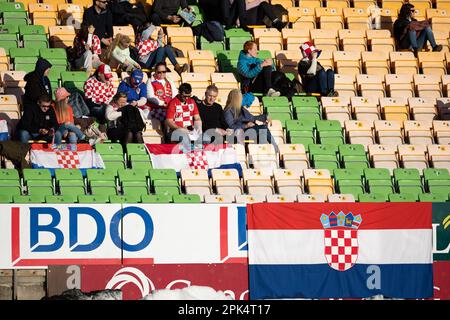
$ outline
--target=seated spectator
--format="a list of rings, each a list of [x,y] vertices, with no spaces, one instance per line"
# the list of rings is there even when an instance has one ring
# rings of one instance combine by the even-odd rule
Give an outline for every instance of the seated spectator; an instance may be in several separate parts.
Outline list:
[[[124,79],[120,84],[117,91],[126,93],[128,98],[127,97],[127,102],[133,106],[137,106],[142,107],[147,103],[147,87],[145,83],[143,83],[143,79],[144,75],[140,69],[137,69],[132,72],[131,76]]]
[[[48,77],[52,64],[47,60],[42,58],[38,58],[35,66],[35,70],[25,75],[24,81],[26,81],[25,90],[22,101],[24,109],[25,110],[30,106],[34,106],[39,98],[43,95],[52,96],[52,91],[50,81]]]
[[[129,0],[112,0],[109,6],[111,10],[113,18],[113,22],[115,26],[125,26],[132,25],[133,27],[138,26],[145,22],[147,18],[145,14],[144,7],[142,3],[138,2],[131,4]]]
[[[416,52],[422,49],[425,45],[427,41],[429,41],[433,51],[442,51],[442,45],[437,45],[430,24],[428,20],[418,21],[414,18],[415,11],[414,6],[410,3],[406,3],[402,5],[398,18],[394,23],[393,28],[393,32],[397,43],[398,49],[411,49]]]
[[[84,11],[83,18],[83,24],[89,25],[93,25],[95,28],[94,34],[101,40],[102,47],[106,47],[110,45],[112,41],[113,35],[113,20],[111,10],[107,6],[108,0],[93,0],[93,5]]]
[[[232,134],[232,130],[227,130],[227,125],[224,116],[224,112],[222,106],[215,102],[217,98],[218,94],[218,89],[215,85],[211,85],[206,88],[205,97],[203,101],[200,100],[196,101],[201,120],[202,120],[203,142],[206,143],[210,143],[212,142],[222,144],[223,142],[223,136],[230,135]]]
[[[107,132],[108,138],[112,141],[120,141],[124,146],[128,143],[144,143],[143,139],[142,130],[145,128],[144,117],[140,109],[130,105],[127,102],[127,94],[123,92],[118,92],[113,98],[110,105],[107,106],[105,116],[108,122],[108,127]]]
[[[155,67],[155,71],[153,77],[147,81],[147,96],[148,102],[150,106],[150,112],[149,117],[154,118],[162,122],[166,119],[166,113],[169,102],[179,93],[174,83],[167,78],[167,68],[165,62],[159,62]]]
[[[80,140],[84,140],[86,137],[82,131],[74,124],[74,120],[72,107],[68,104],[70,93],[64,88],[58,88],[55,93],[55,106],[54,104],[55,113],[59,128],[55,132],[55,136],[54,143],[58,145],[62,143],[62,137],[69,141],[68,142],[72,144],[76,144]]]
[[[166,120],[167,131],[169,139],[167,140],[174,142],[180,142],[181,138],[185,145],[190,145],[190,141],[199,139],[201,136],[201,132],[202,124],[196,103],[191,97],[192,89],[191,85],[187,83],[180,84],[178,95],[170,101],[167,111]]]
[[[22,117],[17,125],[18,139],[23,143],[28,143],[29,140],[43,140],[49,143],[51,143],[53,139],[55,130],[58,128],[58,124],[55,112],[52,106],[52,101],[50,95],[42,95],[37,99],[37,103],[34,104],[25,109]]]
[[[272,5],[266,0],[245,0],[245,11],[242,17],[243,18],[239,17],[241,26],[247,30],[249,25],[270,25],[265,23],[264,20],[266,16],[271,22],[271,26],[281,31],[285,27],[287,23],[282,21],[276,16]],[[244,1],[242,0],[234,0],[237,1]]]
[[[258,53],[257,46],[254,41],[246,41],[244,47],[239,56],[237,68],[239,73],[242,77],[241,86],[244,93],[249,92],[260,92],[264,93],[268,96],[280,96],[280,92],[274,90],[272,86],[271,77],[273,64],[272,59],[268,58],[263,61],[257,57]]]
[[[158,32],[158,36],[157,40],[150,39],[156,27],[148,22],[141,27],[142,30],[139,30],[137,37],[136,45],[138,49],[139,61],[142,68],[150,69],[157,64],[163,62],[168,58],[173,65],[176,72],[181,75],[181,73],[188,70],[188,65],[183,63],[183,67],[178,63],[174,53],[172,47],[168,45],[164,46],[162,39],[163,39],[164,33],[162,27]]]
[[[225,115],[224,115],[227,126],[234,131],[234,137],[236,137],[238,143],[243,144],[247,139],[259,144],[272,143],[277,151],[278,148],[269,130],[267,125],[271,123],[270,117],[264,114],[256,116],[252,115],[247,109],[242,107],[242,94],[238,89],[230,90],[224,111]],[[257,122],[263,123],[259,125]]]
[[[103,61],[109,65],[113,68],[120,68],[124,71],[128,72],[137,69],[141,69],[140,64],[133,59],[130,54],[130,48],[131,40],[127,35],[117,34],[114,39],[110,46],[105,50]]]
[[[304,58],[298,63],[298,72],[302,80],[302,84],[305,92],[309,94],[313,93],[322,95],[323,96],[337,96],[337,92],[334,91],[334,71],[331,69],[325,70],[318,60],[321,51],[315,48],[311,42],[305,42],[300,48]]]
[[[158,26],[162,24],[178,24],[182,22],[182,18],[178,14],[180,7],[184,10],[192,10],[188,7],[187,0],[154,0],[152,7],[152,11],[151,20],[152,24]]]
[[[97,69],[93,76],[87,79],[84,85],[85,102],[90,110],[90,115],[96,118],[99,122],[103,123],[105,119],[104,117],[106,105],[110,102],[115,93],[115,90],[111,82],[113,75],[109,66],[105,64],[101,64]]]
[[[100,58],[99,58],[102,52],[100,39],[94,33],[95,27],[91,25],[82,24],[80,29],[77,34],[74,40],[73,47],[74,50],[73,65],[76,69],[81,69],[90,73],[93,68],[97,68],[101,63]]]

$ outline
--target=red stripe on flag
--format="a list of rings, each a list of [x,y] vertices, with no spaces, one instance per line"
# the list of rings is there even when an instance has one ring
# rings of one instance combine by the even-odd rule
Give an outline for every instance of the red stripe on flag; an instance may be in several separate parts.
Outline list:
[[[32,144],[31,146],[31,150],[37,150],[41,151],[50,152],[60,151],[61,150],[51,148],[51,145],[49,144]],[[88,144],[77,144],[77,147],[75,151],[79,152],[84,151],[90,151],[94,149]],[[68,149],[64,151],[70,151],[72,150]]]
[[[358,229],[431,229],[432,225],[432,203],[289,203],[291,204],[283,203],[259,203],[247,205],[248,225],[248,230],[255,229],[276,230],[323,229],[320,219],[322,214],[328,215],[333,211],[336,215],[341,211],[345,214],[352,213],[354,216],[361,215],[362,221]]]
[[[167,154],[180,154],[184,152],[179,149],[180,146],[177,144],[146,144],[146,146],[149,152],[150,153],[154,155]],[[207,151],[218,151],[222,149],[230,148],[232,147],[224,144],[222,145],[207,144],[209,145],[204,144],[206,145],[203,145],[204,149],[202,150]]]
[[[12,244],[11,251],[12,255],[11,256],[12,263],[14,263],[20,256],[20,208],[18,207],[13,207],[11,210],[11,246]]]
[[[228,208],[226,207],[221,206],[220,209],[220,258],[221,262],[224,259],[228,256]]]

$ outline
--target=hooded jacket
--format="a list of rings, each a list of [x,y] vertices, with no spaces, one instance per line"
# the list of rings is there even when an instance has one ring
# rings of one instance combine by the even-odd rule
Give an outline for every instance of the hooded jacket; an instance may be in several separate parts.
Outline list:
[[[45,70],[52,67],[51,63],[45,59],[39,57],[36,63],[35,70],[25,75],[24,79],[26,82],[25,89],[25,93],[23,99],[24,110],[26,110],[29,105],[35,105],[39,97],[46,94],[52,97],[52,90],[49,78],[44,75]]]
[[[39,133],[39,129],[45,129],[49,130],[52,129],[56,130],[58,128],[58,124],[55,112],[53,108],[48,108],[47,112],[43,112],[41,108],[37,104],[33,104],[35,105],[29,107],[24,113],[17,126],[17,130],[25,130],[32,134]]]
[[[238,60],[237,68],[240,75],[246,78],[254,78],[260,73],[262,69],[261,66],[262,60],[258,58],[252,57],[247,55],[245,51],[241,50]]]

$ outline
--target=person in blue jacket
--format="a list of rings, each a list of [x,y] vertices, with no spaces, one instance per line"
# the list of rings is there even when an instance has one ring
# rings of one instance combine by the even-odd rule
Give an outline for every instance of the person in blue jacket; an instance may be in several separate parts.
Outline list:
[[[127,102],[132,105],[140,107],[145,105],[147,102],[147,87],[143,80],[143,72],[139,69],[135,69],[132,73],[130,77],[124,79],[120,84],[118,88],[117,92],[122,92],[127,94]]]
[[[254,41],[246,41],[243,49],[240,53],[238,61],[237,69],[242,78],[241,87],[243,93],[252,92],[264,93],[268,96],[280,96],[280,92],[273,89],[272,86],[271,76],[272,72],[272,59],[268,58],[269,59],[262,60],[257,57],[258,53],[257,46]]]

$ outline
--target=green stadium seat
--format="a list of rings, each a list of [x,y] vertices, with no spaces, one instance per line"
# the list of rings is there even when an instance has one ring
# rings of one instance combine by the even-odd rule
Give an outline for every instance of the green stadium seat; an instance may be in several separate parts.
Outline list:
[[[14,59],[18,57],[39,57],[39,49],[35,48],[11,48],[9,51],[10,58],[13,59]]]
[[[106,162],[120,162],[124,163],[124,154],[123,150],[122,145],[121,145],[117,143],[105,143],[101,144],[97,144],[95,147],[97,153],[98,152],[102,157],[102,158],[106,166]]]
[[[119,182],[122,184],[126,182],[137,182],[146,185],[147,183],[148,171],[144,170],[130,169],[122,169],[118,171]],[[132,184],[127,184],[130,185],[134,185]],[[138,185],[140,184],[135,184]]]
[[[410,193],[402,193],[398,194],[389,194],[389,201],[392,202],[414,202],[418,201],[418,194]]]
[[[252,40],[252,36],[251,33],[239,28],[235,28],[237,29],[233,29],[225,30],[226,45],[228,50],[239,50],[239,51],[243,49],[243,46],[246,41]]]
[[[13,201],[13,196],[9,194],[0,194],[0,203],[4,204],[7,203],[12,203]]]
[[[223,51],[219,51],[216,53],[219,67],[220,72],[232,72],[236,71],[237,64],[239,55],[242,48],[238,50]]]
[[[38,59],[38,57],[16,57],[14,60],[14,70],[20,71],[24,71],[27,73],[34,71],[36,63]]]
[[[140,196],[131,195],[127,196],[119,195],[113,195],[109,197],[110,203],[139,203],[140,201]]]
[[[28,23],[27,11],[17,11],[15,12],[3,12],[2,17],[3,15],[3,23],[8,24],[27,25]]]
[[[30,48],[47,49],[49,45],[48,40],[46,35],[38,34],[27,34],[22,36],[24,49],[25,48]],[[60,65],[67,66],[67,62],[65,63],[64,64],[62,60],[54,60],[51,58],[45,58],[53,62],[51,64],[56,63],[53,65]]]
[[[16,196],[21,195],[21,188],[19,187],[1,187],[0,190],[1,191],[0,194],[2,194],[8,196]]]
[[[14,196],[13,199],[13,203],[23,204],[34,203],[45,203],[45,195],[39,194],[35,194],[37,195],[22,195]]]
[[[0,181],[6,181],[4,180],[11,181],[19,181],[20,179],[18,171],[15,169],[0,169]]]
[[[200,40],[200,46],[201,50],[208,50],[213,52],[214,56],[216,56],[217,52],[225,50],[225,45],[224,43],[220,41],[216,41],[210,42],[203,37],[201,37]]]
[[[9,49],[18,47],[18,42],[16,34],[8,34],[0,33],[0,47],[4,48],[6,52],[7,50],[7,53]]]
[[[104,195],[100,194],[102,195],[79,195],[78,198],[78,203],[90,203],[94,204],[101,203],[108,203],[109,201],[109,197],[108,195]]]
[[[65,71],[61,73],[61,75],[62,85],[67,88],[75,88],[81,91],[84,91],[84,84],[88,78],[90,74],[83,71]]]
[[[389,181],[390,185],[391,183],[391,176],[389,170],[385,168],[366,168],[368,169],[364,169],[364,174],[366,181],[375,180],[382,180]]]
[[[63,186],[59,188],[60,194],[60,195],[67,196],[71,196],[78,197],[76,196],[81,195],[85,194],[85,188],[82,186]]]
[[[26,9],[23,3],[19,2],[4,2],[0,3],[0,13],[9,12],[26,12]]]
[[[83,176],[81,171],[77,169],[55,169],[55,177],[56,181],[69,180],[83,180]]]
[[[45,196],[45,202],[48,203],[58,204],[61,203],[76,203],[77,201],[77,197],[75,197],[72,195],[63,195],[65,196],[59,195],[49,195]]]
[[[292,103],[294,107],[298,108],[307,107],[311,107],[320,108],[317,98],[313,97],[303,97],[295,96],[293,97],[292,98]]]
[[[341,163],[344,168],[369,168],[370,166],[367,157],[366,152],[363,145],[359,144],[343,144],[339,146],[339,159]]]
[[[34,34],[46,35],[46,31],[44,26],[40,25],[20,25],[19,28],[19,33],[21,36],[26,35],[36,35]]]
[[[195,194],[191,195],[174,195],[173,198],[173,202],[176,203],[201,203],[201,199],[199,195]]]
[[[350,194],[354,195],[356,200],[359,193],[364,193],[364,186],[362,181],[363,171],[362,169],[349,169],[334,169],[333,172],[337,190],[342,194]]]
[[[171,203],[172,201],[172,196],[170,195],[150,195],[146,194],[148,195],[142,195],[141,198],[141,202],[144,203]]]
[[[126,168],[125,167],[125,165],[123,161],[122,162],[116,161],[104,161],[105,167],[105,169],[110,171],[112,172],[116,172],[117,175],[118,170]],[[103,159],[103,156],[102,157]]]
[[[154,190],[155,194],[164,195],[176,195],[180,194],[180,190],[178,186],[167,186],[163,185],[163,186],[154,185]]]
[[[67,61],[67,57],[66,50],[62,48],[41,48],[40,51],[40,56],[45,59],[51,61],[53,66],[57,65],[66,67],[68,63]]]
[[[12,24],[4,24],[0,25],[0,34],[15,34],[19,33],[19,29],[21,25],[14,23],[10,23]]]
[[[388,197],[387,194],[375,194],[372,193],[368,194],[359,194],[358,197],[358,201],[361,202],[386,202],[388,201]]]
[[[447,194],[450,193],[450,177],[449,173],[447,169],[426,168],[423,171],[425,183],[425,187],[428,188],[429,193],[443,193]]]
[[[444,202],[448,201],[448,197],[446,194],[442,193],[437,193],[433,194],[427,193],[423,193],[419,194],[419,201],[422,202]]]
[[[27,187],[28,193],[28,195],[38,195],[40,194],[45,196],[50,195],[54,195],[53,187],[45,186],[29,186]]]

